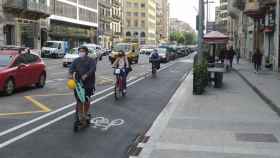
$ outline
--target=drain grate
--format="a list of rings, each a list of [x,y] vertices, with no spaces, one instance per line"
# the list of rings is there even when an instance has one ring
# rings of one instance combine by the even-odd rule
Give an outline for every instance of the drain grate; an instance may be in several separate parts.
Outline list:
[[[278,141],[276,137],[272,134],[256,133],[236,133],[235,136],[237,141],[250,142],[256,142],[273,143],[278,143]]]

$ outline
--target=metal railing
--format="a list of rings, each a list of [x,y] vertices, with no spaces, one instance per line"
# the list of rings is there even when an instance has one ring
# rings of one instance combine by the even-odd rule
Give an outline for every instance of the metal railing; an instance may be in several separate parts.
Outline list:
[[[3,7],[6,8],[22,9],[25,9],[26,7],[26,1],[24,0],[3,0]]]

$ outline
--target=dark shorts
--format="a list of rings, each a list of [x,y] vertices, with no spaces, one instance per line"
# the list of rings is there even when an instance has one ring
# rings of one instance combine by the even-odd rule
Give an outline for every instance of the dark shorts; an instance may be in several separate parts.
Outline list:
[[[87,88],[85,90],[86,102],[89,102],[89,100],[93,94],[93,89]],[[74,94],[77,102],[81,103],[81,102],[75,90],[74,93]]]

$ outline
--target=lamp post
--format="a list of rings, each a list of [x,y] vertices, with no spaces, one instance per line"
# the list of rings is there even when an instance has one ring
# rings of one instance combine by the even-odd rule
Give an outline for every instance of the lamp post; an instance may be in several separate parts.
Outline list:
[[[204,32],[203,34],[204,28],[204,0],[199,0],[199,8],[198,19],[198,23],[197,21],[198,27],[197,26],[198,30],[198,61],[196,62],[201,63],[202,63],[203,57],[202,49],[203,43],[203,38]]]

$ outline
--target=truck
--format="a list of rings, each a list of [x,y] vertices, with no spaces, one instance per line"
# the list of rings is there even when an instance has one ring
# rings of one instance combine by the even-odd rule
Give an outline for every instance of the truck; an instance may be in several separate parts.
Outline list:
[[[66,53],[67,53],[69,49],[68,42],[64,41],[47,41],[43,47],[42,46],[41,55],[42,58],[46,57],[63,58]]]

